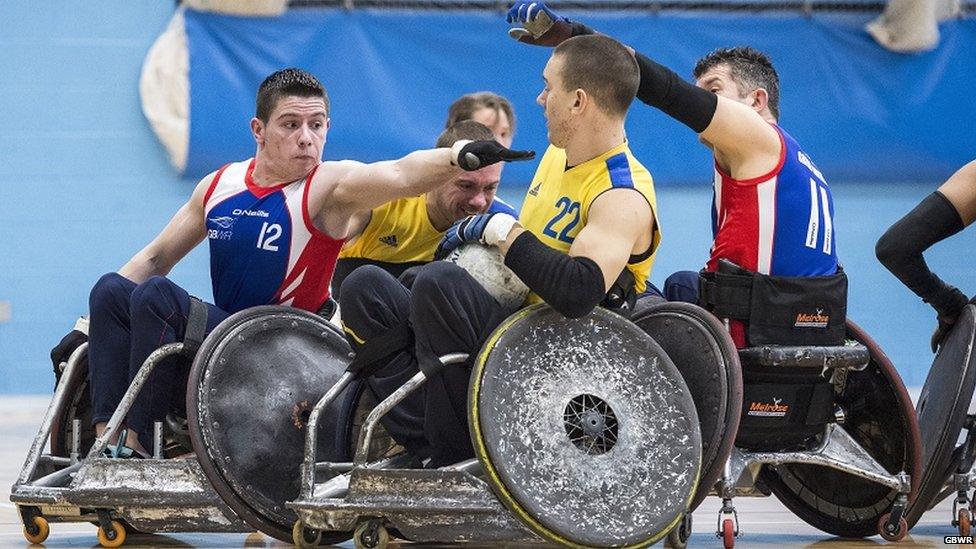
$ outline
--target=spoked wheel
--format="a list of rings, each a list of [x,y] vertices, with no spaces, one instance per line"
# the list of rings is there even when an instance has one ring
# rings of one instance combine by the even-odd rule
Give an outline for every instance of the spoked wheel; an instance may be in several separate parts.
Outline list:
[[[39,544],[44,542],[50,534],[50,527],[48,521],[44,518],[40,516],[34,516],[31,521],[30,525],[25,525],[23,530],[26,540],[33,544]]]
[[[907,535],[908,531],[908,525],[907,521],[903,516],[896,525],[889,525],[890,513],[886,513],[879,519],[878,526],[878,532],[881,537],[887,541],[899,541]]]
[[[971,516],[969,508],[958,509],[956,520],[960,536],[967,537],[971,535]]]
[[[731,518],[725,518],[722,523],[722,536],[724,549],[733,549],[735,545],[735,540],[736,536],[734,522]]]
[[[356,528],[354,537],[355,547],[358,549],[384,549],[388,546],[390,539],[389,533],[380,520],[374,519],[360,523]]]

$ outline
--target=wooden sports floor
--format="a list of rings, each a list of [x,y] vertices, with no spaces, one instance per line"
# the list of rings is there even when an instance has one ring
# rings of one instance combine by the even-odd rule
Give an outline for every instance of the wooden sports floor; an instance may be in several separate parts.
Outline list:
[[[946,500],[926,515],[905,540],[898,543],[887,543],[878,536],[861,540],[849,540],[834,538],[807,525],[795,517],[774,498],[741,498],[736,500],[743,536],[738,539],[736,548],[815,548],[833,549],[882,546],[903,547],[944,547],[943,536],[955,534],[950,524],[951,500]],[[21,534],[22,529],[15,507],[8,500],[9,487],[13,484],[48,403],[48,398],[37,396],[0,396],[0,486],[4,492],[0,499],[0,548],[30,547]],[[287,545],[260,534],[181,534],[177,535],[132,535],[123,546],[131,549],[144,548],[197,548],[287,547]],[[88,524],[51,524],[51,535],[42,546],[50,548],[84,548],[99,547],[95,535],[95,527]],[[694,513],[693,534],[688,547],[721,548],[722,544],[713,534],[720,501],[716,498],[710,498]],[[467,544],[457,546],[472,548],[483,546]],[[353,547],[351,541],[338,547]]]

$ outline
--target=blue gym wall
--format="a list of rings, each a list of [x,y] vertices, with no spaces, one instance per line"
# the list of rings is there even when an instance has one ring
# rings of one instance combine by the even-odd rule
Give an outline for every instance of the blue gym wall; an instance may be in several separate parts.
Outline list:
[[[172,15],[172,2],[61,2],[57,9],[38,9],[33,1],[0,2],[0,98],[4,121],[0,140],[0,300],[11,303],[11,319],[0,324],[0,393],[44,393],[52,387],[48,351],[87,307],[88,288],[103,273],[117,268],[156,234],[191,191],[194,181],[180,177],[169,165],[140,111],[137,77],[146,52]],[[834,184],[839,250],[851,279],[851,314],[878,339],[911,385],[920,385],[931,358],[926,346],[934,315],[880,267],[873,256],[873,244],[882,231],[976,152],[976,109],[970,95],[976,84],[976,21],[969,19],[943,25],[943,43],[935,53],[900,57],[875,47],[858,29],[866,18],[733,16],[720,21],[680,16],[641,19],[639,26],[617,16],[587,17],[686,73],[696,55],[733,37],[773,51],[784,78],[784,125],[795,133]],[[489,88],[511,96],[521,117],[516,145],[542,149],[542,115],[533,102],[546,52],[508,42],[503,24],[489,15],[303,11],[287,15],[292,30],[322,46],[314,53],[296,43],[295,32],[261,30],[264,22],[193,14],[187,20],[191,37],[208,36],[220,46],[208,50],[216,65],[199,51],[190,59],[194,78],[190,172],[196,174],[254,150],[245,128],[257,82],[271,69],[302,61],[321,68],[335,104],[327,158],[379,159],[432,143],[447,104],[459,93]],[[640,105],[628,125],[641,155],[656,177],[665,238],[653,279],[659,284],[670,271],[699,267],[709,244],[707,155],[687,129]],[[938,271],[969,294],[976,292],[970,260],[976,250],[972,231],[945,242],[927,256]],[[196,296],[210,297],[206,250],[201,246],[170,274]],[[518,203],[532,168],[514,165],[506,169],[504,195]],[[867,117],[869,124],[853,134],[845,124]],[[211,84],[234,75],[223,95]]]

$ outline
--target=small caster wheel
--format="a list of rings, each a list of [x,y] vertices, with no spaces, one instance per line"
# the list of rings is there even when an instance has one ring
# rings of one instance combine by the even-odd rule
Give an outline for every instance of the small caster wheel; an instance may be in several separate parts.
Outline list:
[[[123,525],[118,521],[112,519],[110,529],[106,530],[99,525],[97,533],[98,540],[102,547],[109,548],[117,548],[123,545],[126,539],[126,531]]]
[[[672,549],[686,549],[692,530],[692,516],[689,514],[684,514],[680,522],[668,533],[666,540],[665,546]]]
[[[388,531],[379,520],[369,520],[358,525],[354,534],[354,541],[356,549],[386,549],[390,539]]]
[[[318,547],[322,541],[322,535],[321,531],[316,530],[305,527],[304,523],[299,520],[294,523],[292,531],[292,538],[294,545],[303,549],[308,549]]]
[[[960,536],[966,537],[971,535],[971,514],[969,509],[963,508],[958,511],[957,520],[958,531]]]
[[[886,513],[879,519],[878,526],[878,531],[882,538],[888,541],[898,541],[902,539],[907,535],[908,529],[907,521],[903,516],[896,525],[889,524],[890,518],[890,513]]]
[[[722,536],[724,549],[733,549],[735,545],[735,540],[736,536],[734,523],[731,518],[723,519],[722,526]]]
[[[25,525],[23,530],[26,540],[32,544],[39,544],[45,541],[49,535],[50,531],[50,527],[48,521],[44,518],[40,516],[34,516],[31,521],[31,525],[27,526]]]

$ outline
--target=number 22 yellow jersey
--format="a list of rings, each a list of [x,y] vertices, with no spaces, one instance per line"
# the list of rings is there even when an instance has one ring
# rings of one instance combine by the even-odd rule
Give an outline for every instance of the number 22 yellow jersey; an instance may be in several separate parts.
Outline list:
[[[590,206],[602,193],[615,188],[633,188],[649,202],[656,224],[651,246],[648,252],[631,257],[627,265],[635,280],[635,289],[639,293],[644,291],[661,237],[653,182],[649,172],[630,152],[628,145],[624,143],[592,159],[567,169],[565,151],[554,146],[548,148],[539,165],[521,209],[520,224],[551,248],[567,253],[576,237],[587,223]],[[529,297],[528,303],[540,302],[540,298],[533,293]]]

